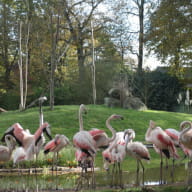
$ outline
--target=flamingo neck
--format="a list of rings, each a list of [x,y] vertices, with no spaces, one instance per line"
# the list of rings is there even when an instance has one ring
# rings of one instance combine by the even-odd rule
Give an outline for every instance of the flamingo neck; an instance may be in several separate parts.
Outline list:
[[[80,107],[79,112],[79,131],[83,131],[84,130],[83,125],[82,111],[83,110],[82,107]]]
[[[44,119],[42,111],[40,111],[39,118],[40,123],[39,121],[40,125],[39,126],[43,125]]]
[[[191,129],[191,127],[190,127],[183,129],[180,133],[180,137],[181,137]]]
[[[36,131],[34,135],[35,141],[40,137],[43,132],[43,129],[46,127],[44,125],[46,124],[42,124]]]
[[[152,128],[150,126],[147,130],[146,134],[145,135],[145,140],[148,141],[150,140],[150,136],[152,131]]]
[[[7,135],[5,136],[5,140],[7,147],[9,148],[10,154],[14,149],[13,140],[12,136],[10,141],[9,139],[7,138],[11,136]]]
[[[110,122],[111,119],[109,119],[111,118],[107,119],[106,123],[106,127],[112,132],[112,136],[113,137],[109,138],[108,142],[109,140],[109,143],[115,140],[116,136],[116,132],[111,125]]]

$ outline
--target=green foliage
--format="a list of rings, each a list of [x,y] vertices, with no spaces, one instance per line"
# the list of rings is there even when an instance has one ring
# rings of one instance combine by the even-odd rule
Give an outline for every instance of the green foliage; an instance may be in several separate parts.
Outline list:
[[[3,93],[0,94],[0,103],[1,103],[0,107],[1,107],[7,110],[11,109],[14,110],[18,109],[19,102],[20,98],[19,95],[16,95],[15,92],[10,90],[9,92]]]
[[[143,76],[137,76],[137,74],[136,74],[134,82],[135,89],[134,94],[135,95],[141,98],[148,108],[156,110],[160,110],[171,111],[174,109],[177,104],[177,99],[178,95],[182,88],[181,84],[178,79],[174,76],[169,75],[168,73],[164,73],[157,71],[153,71],[151,72],[143,72]]]
[[[150,21],[150,26],[147,33],[145,38],[146,40],[147,46],[149,50],[154,52],[163,62],[167,60],[172,68],[172,73],[179,75],[181,67],[187,64],[190,64],[192,59],[191,54],[191,49],[192,41],[190,37],[191,35],[191,25],[189,24],[191,21],[191,2],[187,0],[179,1],[181,0],[163,0],[151,16]]]

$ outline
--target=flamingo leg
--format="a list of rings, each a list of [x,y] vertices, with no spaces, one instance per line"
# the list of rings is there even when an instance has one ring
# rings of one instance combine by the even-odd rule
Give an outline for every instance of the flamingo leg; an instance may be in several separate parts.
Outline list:
[[[120,174],[121,172],[121,165],[119,161],[118,163],[118,170]]]
[[[137,158],[137,173],[139,173],[139,160]]]
[[[145,169],[143,164],[141,160],[140,159],[138,160],[142,168],[144,174],[144,169]]]
[[[58,179],[58,171],[57,173],[58,169],[57,171],[58,159],[58,153],[60,152],[56,152],[56,164],[55,162],[56,170],[56,190],[58,190],[58,182],[57,177]]]
[[[92,157],[91,170],[92,168],[92,188],[95,188],[96,183],[95,182],[95,178],[94,165],[94,157]]]
[[[161,185],[163,181],[162,180],[162,170],[163,162],[162,155],[162,151],[160,149],[160,155],[161,159],[160,166],[160,183]]]
[[[143,171],[142,176],[142,180],[143,178],[142,182],[144,186],[144,169],[145,169],[141,160],[140,159],[138,160],[141,166]]]
[[[120,181],[119,185],[122,189],[123,188],[122,177],[122,173],[121,164],[122,163],[118,162],[119,172],[119,181]]]

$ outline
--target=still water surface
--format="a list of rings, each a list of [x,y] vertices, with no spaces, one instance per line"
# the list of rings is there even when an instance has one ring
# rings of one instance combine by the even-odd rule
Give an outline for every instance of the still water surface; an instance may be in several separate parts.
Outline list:
[[[102,188],[119,187],[124,187],[124,188],[136,186],[155,185],[166,184],[173,185],[177,184],[184,185],[192,183],[192,174],[191,176],[192,171],[191,164],[183,164],[181,165],[176,165],[174,169],[171,167],[167,167],[169,168],[164,167],[162,173],[163,171],[162,177],[160,177],[160,169],[156,168],[146,169],[144,175],[141,170],[138,175],[136,172],[124,172],[121,174],[117,174],[113,176],[109,173],[99,171],[95,173],[95,179],[93,178],[91,173],[87,173],[83,175],[79,173],[74,174],[70,173],[66,174],[59,173],[56,177],[56,174],[33,175],[29,174],[24,174],[20,172],[16,173],[8,173],[0,175],[0,187],[1,191],[8,191],[12,190],[17,191],[35,191],[46,190],[53,191],[57,189],[59,190],[74,191],[74,189],[82,190],[83,189],[89,189],[93,186],[94,180],[96,189]]]

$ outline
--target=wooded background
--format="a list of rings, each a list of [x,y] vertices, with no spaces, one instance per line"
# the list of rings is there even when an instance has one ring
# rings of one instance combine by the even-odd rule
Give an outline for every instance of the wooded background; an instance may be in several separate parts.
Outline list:
[[[46,103],[54,110],[54,105],[67,104],[75,104],[86,103],[103,104],[104,97],[108,96],[109,89],[113,87],[115,82],[119,82],[126,81],[126,85],[131,94],[140,98],[151,109],[172,110],[177,103],[178,94],[186,88],[186,83],[191,83],[190,76],[186,78],[185,74],[186,68],[191,70],[192,50],[192,4],[190,0],[102,0],[46,0],[42,1],[34,0],[1,0],[0,6],[0,107],[10,110],[17,109],[23,110],[33,101],[39,97],[46,95],[50,101]],[[148,58],[151,54],[155,54],[161,62],[167,66],[166,73],[157,71],[153,72],[143,67],[143,61],[146,57],[143,50],[147,50]]]

